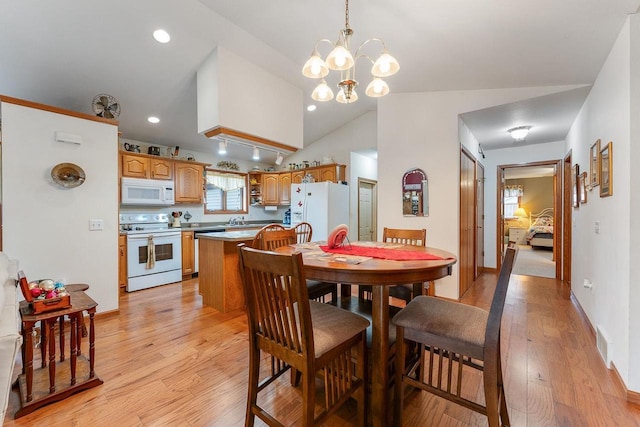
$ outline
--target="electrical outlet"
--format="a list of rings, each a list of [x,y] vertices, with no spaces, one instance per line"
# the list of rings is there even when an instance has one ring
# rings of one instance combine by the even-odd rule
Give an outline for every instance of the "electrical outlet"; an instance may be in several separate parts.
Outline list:
[[[92,231],[100,231],[104,230],[104,221],[101,219],[90,219],[89,224],[89,230]]]

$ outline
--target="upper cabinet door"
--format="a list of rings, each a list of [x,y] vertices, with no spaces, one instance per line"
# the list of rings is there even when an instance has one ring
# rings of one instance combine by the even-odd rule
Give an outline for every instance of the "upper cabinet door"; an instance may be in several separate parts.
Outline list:
[[[285,204],[290,204],[291,199],[290,195],[291,191],[291,177],[292,179],[291,173],[279,173],[279,186],[278,184],[279,191],[279,200],[280,204],[287,205]]]
[[[204,177],[203,179],[204,169],[203,165],[175,162],[175,203],[203,203],[204,185]]]
[[[155,179],[165,179],[169,180],[173,178],[173,162],[167,159],[150,159],[150,178]]]
[[[149,169],[149,159],[145,157],[138,156],[127,154],[122,154],[121,156],[122,176],[126,177],[143,178],[150,178]]]

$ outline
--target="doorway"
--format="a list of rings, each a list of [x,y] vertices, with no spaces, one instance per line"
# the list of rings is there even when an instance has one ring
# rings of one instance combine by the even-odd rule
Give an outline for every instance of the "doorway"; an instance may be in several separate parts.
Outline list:
[[[515,241],[521,249],[514,267],[514,274],[557,278],[561,277],[561,246],[563,225],[561,221],[563,208],[561,203],[562,187],[562,160],[551,160],[517,165],[498,165],[497,227],[497,251],[498,269],[500,269],[505,246],[508,241]]]
[[[373,241],[377,240],[377,219],[376,215],[377,209],[377,181],[362,178],[358,178],[358,241]]]

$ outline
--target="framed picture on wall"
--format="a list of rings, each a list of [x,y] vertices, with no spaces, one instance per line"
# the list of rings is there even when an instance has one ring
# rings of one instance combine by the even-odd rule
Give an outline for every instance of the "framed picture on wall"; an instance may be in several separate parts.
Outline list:
[[[586,171],[580,175],[579,187],[580,201],[581,204],[586,204],[587,202],[587,198],[588,176]]]
[[[579,186],[580,180],[579,169],[579,165],[575,164],[572,168],[572,191],[573,195],[572,199],[574,208],[578,208],[580,202],[579,197],[580,193]]]
[[[599,154],[600,168],[599,178],[600,182],[600,197],[605,197],[612,196],[613,192],[613,184],[612,180],[613,176],[613,165],[612,140],[608,144],[601,149]]]
[[[600,182],[599,178],[600,164],[600,150],[601,140],[599,139],[590,147],[590,181],[589,183],[590,189],[598,186]]]

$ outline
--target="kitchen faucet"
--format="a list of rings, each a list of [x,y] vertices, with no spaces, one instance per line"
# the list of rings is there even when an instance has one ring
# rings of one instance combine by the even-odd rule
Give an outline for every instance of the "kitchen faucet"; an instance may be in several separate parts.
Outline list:
[[[244,216],[240,217],[240,216],[229,219],[229,224],[232,225],[243,225],[244,223]]]

